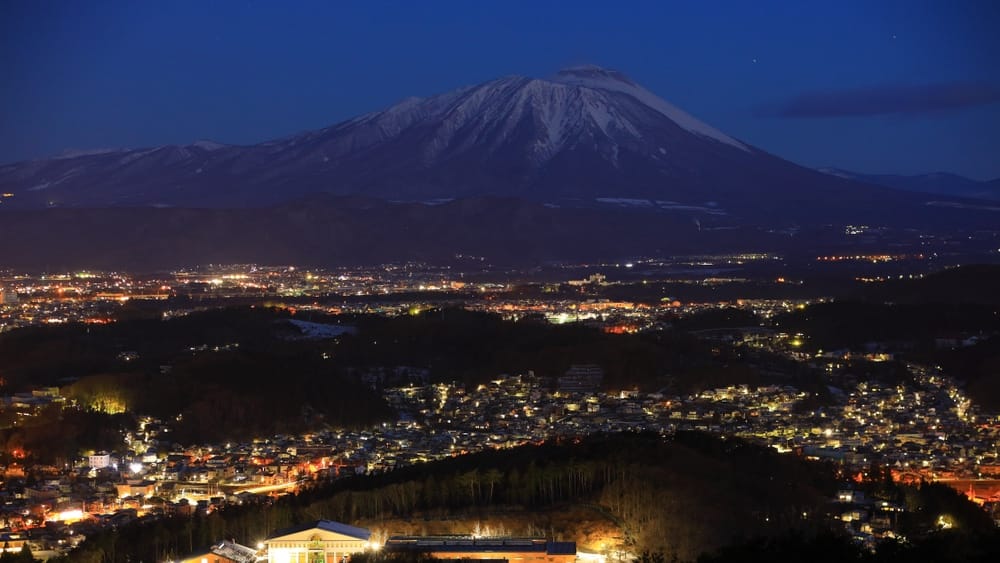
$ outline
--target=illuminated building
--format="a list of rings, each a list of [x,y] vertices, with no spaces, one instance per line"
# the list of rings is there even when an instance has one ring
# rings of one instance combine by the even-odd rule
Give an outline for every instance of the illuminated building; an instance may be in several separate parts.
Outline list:
[[[17,293],[7,290],[3,288],[0,288],[0,305],[11,304],[17,304],[19,301]]]
[[[150,498],[156,491],[156,482],[147,480],[130,480],[125,483],[116,483],[115,485],[119,498],[130,497],[139,497]]]
[[[311,523],[278,531],[264,542],[267,550],[268,563],[340,563],[348,559],[353,554],[362,552],[373,547],[370,543],[371,531],[328,520],[321,520]]]
[[[22,533],[16,533],[6,532],[4,533],[0,533],[0,553],[15,553],[20,552],[27,543],[27,535]]]
[[[106,452],[99,452],[95,454],[88,456],[88,464],[93,469],[102,469],[111,466],[112,462],[110,454]]]
[[[383,548],[389,553],[410,553],[425,554],[433,559],[484,560],[518,563],[573,563],[576,558],[576,543],[550,541],[543,538],[491,537],[480,537],[465,535],[454,536],[394,536],[389,538]]]

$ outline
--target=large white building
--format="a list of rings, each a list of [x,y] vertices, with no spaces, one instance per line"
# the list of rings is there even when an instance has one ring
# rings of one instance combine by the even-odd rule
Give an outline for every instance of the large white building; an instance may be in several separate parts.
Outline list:
[[[321,520],[311,523],[278,531],[265,541],[268,563],[342,563],[348,560],[352,554],[359,553],[371,548],[370,540],[371,534],[369,530],[327,520]]]
[[[109,453],[105,452],[98,452],[98,453],[88,456],[88,464],[93,469],[102,469],[111,466],[113,462]]]

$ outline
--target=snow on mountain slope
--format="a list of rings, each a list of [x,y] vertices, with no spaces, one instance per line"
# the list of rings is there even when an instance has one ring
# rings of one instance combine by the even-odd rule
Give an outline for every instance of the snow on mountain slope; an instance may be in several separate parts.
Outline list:
[[[868,188],[792,164],[728,136],[666,102],[618,72],[594,67],[577,67],[561,71],[551,79],[510,76],[424,98],[408,98],[392,106],[326,128],[248,146],[232,146],[202,140],[187,146],[169,146],[108,152],[72,158],[40,160],[0,166],[0,192],[15,194],[3,200],[4,207],[184,206],[189,207],[248,207],[270,205],[321,193],[414,202],[485,196],[515,197],[562,205],[590,205],[599,197],[671,202],[671,210],[707,214],[706,201],[718,202],[729,216],[765,216],[787,221],[816,206],[824,210],[849,209],[873,197]]]
[[[555,76],[554,81],[590,88],[613,91],[628,94],[644,104],[658,111],[685,129],[693,133],[714,139],[746,151],[750,150],[746,145],[702,122],[636,84],[619,72],[589,65],[564,69]]]

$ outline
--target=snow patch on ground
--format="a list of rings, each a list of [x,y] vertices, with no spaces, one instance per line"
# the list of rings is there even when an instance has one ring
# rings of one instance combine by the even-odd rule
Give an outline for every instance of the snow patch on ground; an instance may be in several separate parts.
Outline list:
[[[715,207],[715,202],[709,202],[705,206],[685,204],[679,202],[663,200],[653,200],[630,198],[615,198],[606,197],[594,199],[600,203],[615,205],[623,207],[642,208],[653,208],[670,211],[690,211],[714,215],[727,215],[725,210]]]
[[[661,205],[658,207],[663,210],[678,211],[691,211],[715,215],[728,215],[724,210],[716,208],[692,205],[677,204]]]
[[[855,178],[849,174],[839,170],[831,168],[819,168],[818,171],[825,174],[850,180]]]
[[[138,150],[129,152],[118,161],[118,165],[125,165],[137,160],[154,152],[159,149],[146,149],[144,150]]]
[[[310,340],[319,340],[333,338],[346,334],[354,334],[358,331],[356,327],[347,325],[337,325],[311,322],[294,319],[289,319],[287,322],[299,329],[302,335],[300,338]]]
[[[938,201],[929,201],[924,205],[938,207],[944,207],[962,209],[992,211],[1000,211],[1000,207],[993,206],[969,204],[956,202]]]
[[[654,204],[651,200],[645,199],[623,198],[596,198],[597,202],[622,206],[625,207],[643,207],[648,208],[653,206]]]

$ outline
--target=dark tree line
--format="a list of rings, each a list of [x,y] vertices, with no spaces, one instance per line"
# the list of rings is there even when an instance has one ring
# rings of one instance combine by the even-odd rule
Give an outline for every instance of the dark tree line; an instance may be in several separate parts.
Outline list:
[[[773,320],[777,328],[790,332],[804,332],[810,337],[807,345],[826,350],[851,347],[858,348],[871,341],[886,342],[907,341],[914,344],[917,349],[933,349],[935,337],[948,336],[964,333],[993,332],[1000,331],[1000,318],[997,306],[987,306],[971,304],[888,304],[851,301],[812,304],[804,310],[780,315]]]

